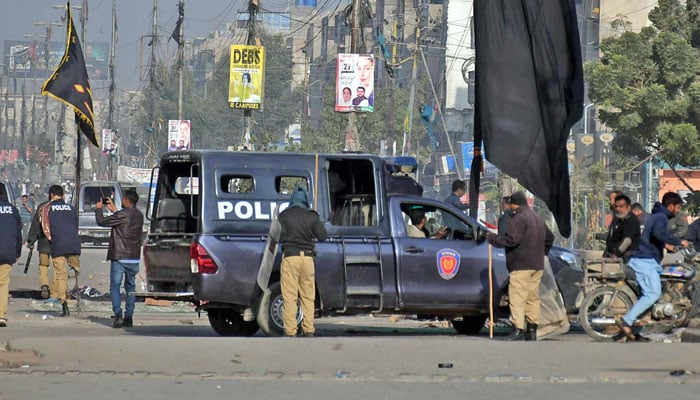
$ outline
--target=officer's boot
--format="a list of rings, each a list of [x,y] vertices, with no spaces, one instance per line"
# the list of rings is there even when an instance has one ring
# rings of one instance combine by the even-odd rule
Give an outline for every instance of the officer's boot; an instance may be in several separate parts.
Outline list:
[[[526,326],[525,339],[527,341],[536,341],[537,339],[537,329],[538,325],[536,324],[530,323],[528,322]]]
[[[68,305],[66,301],[64,300],[62,304],[62,315],[63,317],[67,317],[70,316],[70,313]]]

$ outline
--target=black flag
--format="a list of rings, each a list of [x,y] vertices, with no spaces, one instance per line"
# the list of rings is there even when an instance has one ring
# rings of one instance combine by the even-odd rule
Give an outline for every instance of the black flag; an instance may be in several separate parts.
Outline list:
[[[475,150],[480,144],[483,137],[485,155],[490,162],[507,174],[515,178],[526,188],[545,202],[554,215],[562,235],[568,237],[571,232],[571,206],[566,143],[571,126],[581,118],[583,110],[583,71],[574,0],[514,0],[506,1],[476,0],[474,8],[476,55]],[[472,176],[479,172],[471,171]]]
[[[99,147],[94,130],[92,94],[80,42],[75,31],[70,9],[71,4],[67,3],[67,40],[65,52],[61,61],[57,68],[44,84],[42,88],[42,95],[48,95],[73,107],[79,128],[91,143]]]

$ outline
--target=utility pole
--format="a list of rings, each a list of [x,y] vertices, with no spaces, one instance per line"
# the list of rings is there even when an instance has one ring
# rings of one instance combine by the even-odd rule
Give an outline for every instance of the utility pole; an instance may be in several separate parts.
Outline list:
[[[247,45],[257,45],[258,43],[256,24],[258,5],[258,0],[249,0],[248,15],[247,27],[248,27]],[[242,140],[242,146],[244,150],[252,150],[251,137],[251,122],[252,110],[248,109],[244,109],[244,132]]]
[[[348,113],[348,122],[345,131],[345,151],[357,152],[361,149],[360,139],[356,124],[357,118],[356,112],[354,111]],[[361,26],[360,25],[360,8],[362,1],[360,0],[353,0],[351,22],[351,54],[359,54],[359,43]]]
[[[183,119],[183,80],[184,58],[184,22],[183,24],[184,16],[184,0],[179,0],[178,7],[179,19],[178,30],[179,28],[178,37],[179,37],[178,44],[178,67],[179,77],[178,100],[178,119],[181,120]]]
[[[420,18],[415,30],[415,43],[413,47],[413,53],[412,58],[413,58],[411,78],[411,84],[409,96],[409,103],[407,108],[408,114],[408,123],[407,129],[404,133],[404,146],[402,146],[402,155],[410,155],[415,153],[411,147],[413,116],[415,105],[415,90],[417,82],[418,71],[419,65],[417,61],[420,48],[421,28],[422,18]],[[404,123],[404,129],[406,129],[406,125]],[[405,154],[406,150],[408,154]]]
[[[107,126],[110,132],[112,142],[114,143],[116,134],[116,130],[114,126],[115,94],[116,88],[115,73],[116,23],[117,19],[116,10],[116,0],[112,0],[112,21],[110,52],[108,72],[109,76],[109,100],[108,109]],[[106,154],[107,160],[107,174],[109,179],[114,179],[113,162],[113,156],[110,151]],[[104,159],[105,155],[101,157]]]
[[[151,54],[149,68],[149,115],[151,123],[151,140],[150,147],[148,150],[149,154],[144,158],[150,162],[157,156],[157,142],[158,124],[156,118],[156,60],[158,39],[157,32],[157,20],[158,0],[153,0],[152,21],[151,48]]]

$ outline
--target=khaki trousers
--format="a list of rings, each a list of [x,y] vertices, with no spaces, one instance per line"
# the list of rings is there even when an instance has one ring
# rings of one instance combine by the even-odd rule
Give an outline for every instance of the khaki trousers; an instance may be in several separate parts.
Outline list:
[[[57,292],[57,286],[55,276],[51,280],[50,271],[50,253],[39,253],[39,274],[40,286],[48,286],[50,291],[51,295],[55,296]]]
[[[1,264],[0,267],[0,319],[7,319],[7,314],[9,295],[10,273],[12,265],[8,264]]]
[[[540,308],[539,287],[543,274],[543,270],[518,270],[510,272],[509,293],[510,310],[511,314],[510,319],[513,325],[517,329],[525,329],[525,323],[539,324],[540,318]]]
[[[68,274],[67,273],[67,265],[72,266],[78,274],[80,270],[80,264],[79,255],[67,255],[65,256],[52,257],[54,272],[54,278],[56,282],[56,287],[57,289],[56,296],[61,303],[64,303],[66,299],[67,285]]]
[[[285,335],[291,336],[295,336],[297,332],[297,327],[296,320],[298,299],[300,299],[303,318],[301,325],[304,333],[314,333],[315,285],[314,260],[313,257],[305,256],[289,256],[283,258],[281,266],[281,289],[284,307],[283,310],[283,318]]]

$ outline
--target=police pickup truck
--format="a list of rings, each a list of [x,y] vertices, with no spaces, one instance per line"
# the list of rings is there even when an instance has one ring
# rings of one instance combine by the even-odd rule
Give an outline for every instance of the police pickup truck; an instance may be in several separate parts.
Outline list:
[[[282,254],[277,253],[268,276],[259,284],[261,260],[271,243],[267,240],[272,218],[287,206],[291,191],[298,186],[308,189],[313,207],[319,213],[330,239],[316,245],[316,313],[323,316],[368,313],[414,314],[448,318],[459,333],[476,333],[482,328],[489,311],[489,260],[486,228],[446,203],[422,197],[422,188],[409,174],[418,166],[413,158],[388,158],[359,154],[307,154],[210,151],[189,150],[166,153],[154,173],[157,178],[153,208],[147,213],[153,221],[143,250],[149,292],[155,297],[191,295],[199,311],[205,311],[214,330],[221,335],[253,335],[259,328],[269,335],[280,335],[283,331],[279,269]],[[411,223],[408,214],[415,209],[424,210],[429,233],[433,233],[442,225],[448,226],[449,234],[441,239],[408,237],[407,228]],[[498,306],[507,284],[504,251],[493,249],[493,303]]]

